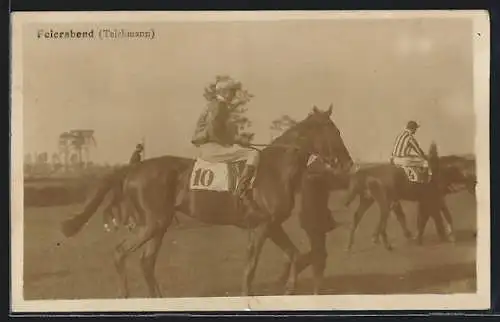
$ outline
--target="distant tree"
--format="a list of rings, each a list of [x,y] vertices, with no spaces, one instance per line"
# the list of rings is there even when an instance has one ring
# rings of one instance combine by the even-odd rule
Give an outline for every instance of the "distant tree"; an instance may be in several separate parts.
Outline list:
[[[32,155],[31,153],[26,153],[24,156],[24,172],[27,177],[31,176],[33,171],[33,165],[34,167]]]
[[[76,130],[70,130],[70,134],[73,138],[71,143],[73,148],[76,152],[78,156],[78,161],[80,168],[83,168],[84,164],[90,161],[90,147],[92,144],[95,145],[94,130],[86,130],[78,129]],[[84,162],[83,156],[85,152],[86,159]]]
[[[272,121],[271,124],[270,129],[272,132],[273,139],[278,136],[289,128],[297,124],[297,121],[287,115],[284,115],[279,118]]]
[[[48,154],[47,152],[43,152],[38,154],[37,153],[36,160],[36,165],[35,163],[36,172],[39,174],[45,175],[49,173],[50,170],[48,169],[50,168],[48,162]]]
[[[59,153],[63,155],[65,171],[67,172],[69,170],[70,162],[70,155],[71,153],[73,136],[68,132],[64,132],[59,135]]]
[[[77,163],[78,163],[80,168],[83,168],[84,163],[90,162],[90,147],[97,145],[94,136],[94,130],[87,130],[77,129],[62,133],[59,137],[59,148],[60,152],[64,155],[66,168],[68,168],[69,163],[69,159],[72,152],[76,152],[78,159]],[[83,159],[83,155],[85,152],[85,162]],[[73,160],[71,160],[71,164],[75,165],[74,164]]]
[[[52,167],[53,171],[55,172],[62,168],[63,166],[60,159],[60,155],[57,153],[53,153],[52,156],[52,161],[51,159]]]

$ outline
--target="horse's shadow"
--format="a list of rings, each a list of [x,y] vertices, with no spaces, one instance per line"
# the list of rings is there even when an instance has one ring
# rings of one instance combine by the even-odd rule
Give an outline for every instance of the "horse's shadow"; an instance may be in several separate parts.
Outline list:
[[[476,230],[466,229],[462,229],[460,230],[456,230],[454,233],[455,239],[455,243],[458,244],[468,244],[475,243],[476,241],[477,236],[477,232]]]
[[[476,289],[476,267],[474,262],[468,263],[449,264],[436,267],[412,270],[402,274],[385,274],[381,273],[365,274],[349,274],[328,276],[324,278],[321,295],[327,295],[366,294],[370,295],[381,294],[422,294],[428,292],[432,288],[432,293],[437,294],[450,293],[450,283],[466,281],[466,285],[467,291],[473,293]],[[282,295],[283,291],[276,283],[264,282],[255,285],[254,296]],[[313,293],[312,286],[312,279],[306,270],[298,281],[296,295],[310,295]],[[208,294],[202,296],[239,296],[238,291],[235,289],[221,291],[213,290]]]
[[[476,268],[474,263],[462,263],[456,264],[443,265],[439,267],[412,270],[401,275],[397,274],[385,274],[381,273],[365,274],[361,275],[357,274],[335,275],[328,276],[324,278],[321,294],[327,295],[338,294],[415,294],[422,293],[427,289],[431,288],[436,289],[433,293],[447,293],[446,286],[453,282],[465,280],[472,280],[473,284],[467,285],[471,292],[475,292],[476,285],[475,280]],[[312,294],[312,278],[304,276],[299,281],[297,288],[297,295],[308,295]],[[279,294],[280,290],[275,287],[268,287],[271,285],[260,285],[256,287],[263,293],[258,295]]]

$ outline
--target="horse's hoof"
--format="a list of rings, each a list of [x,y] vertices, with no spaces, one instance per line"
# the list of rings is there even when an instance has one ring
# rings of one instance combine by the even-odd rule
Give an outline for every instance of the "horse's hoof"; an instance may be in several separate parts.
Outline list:
[[[295,286],[293,282],[288,282],[285,287],[285,295],[293,295],[295,291]]]
[[[280,276],[276,282],[276,286],[281,288],[285,286],[286,284],[286,283],[288,276]]]
[[[379,244],[380,243],[380,239],[376,237],[372,238],[372,243],[375,244]]]

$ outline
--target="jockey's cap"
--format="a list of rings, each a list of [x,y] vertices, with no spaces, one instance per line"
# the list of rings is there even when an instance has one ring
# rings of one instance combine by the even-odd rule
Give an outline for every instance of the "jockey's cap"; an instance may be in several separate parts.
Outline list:
[[[137,144],[136,147],[137,150],[143,150],[143,145],[141,144]]]
[[[410,129],[414,130],[419,128],[421,126],[415,121],[412,120],[408,122],[406,128],[409,129]]]
[[[241,87],[241,83],[236,81],[231,78],[228,77],[217,81],[215,85],[216,92],[217,91],[218,91],[230,89],[240,89]]]

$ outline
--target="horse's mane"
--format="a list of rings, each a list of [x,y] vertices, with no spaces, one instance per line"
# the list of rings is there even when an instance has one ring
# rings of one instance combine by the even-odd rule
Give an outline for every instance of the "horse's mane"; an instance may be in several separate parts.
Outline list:
[[[296,124],[293,125],[287,129],[280,135],[271,141],[270,147],[275,146],[276,148],[276,145],[289,143],[290,138],[293,134],[297,133],[300,129],[304,128],[307,123],[308,119],[307,118],[302,120]]]
[[[307,126],[309,120],[306,116],[306,118],[302,120],[288,128],[282,133],[277,137],[273,139],[269,145],[268,145],[260,152],[261,156],[261,163],[265,163],[270,162],[274,163],[277,157],[281,158],[288,152],[292,150],[298,151],[298,147],[297,143],[298,133]]]

